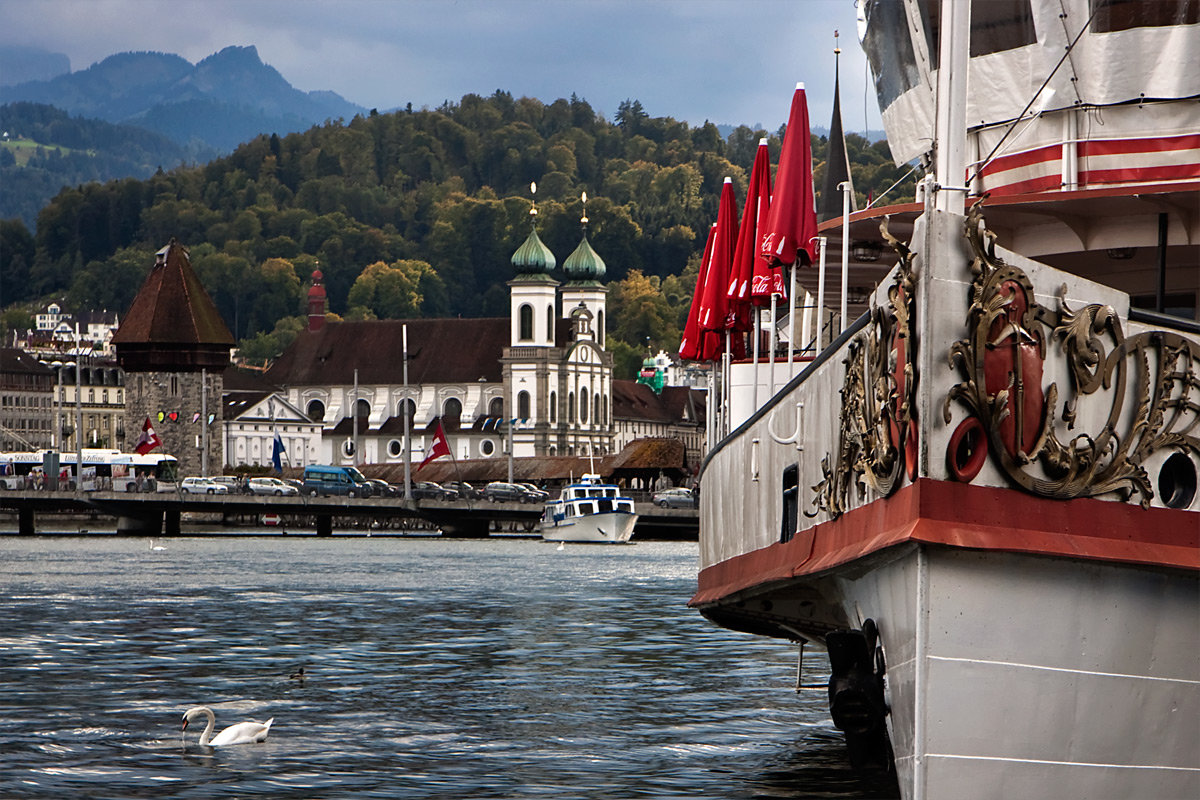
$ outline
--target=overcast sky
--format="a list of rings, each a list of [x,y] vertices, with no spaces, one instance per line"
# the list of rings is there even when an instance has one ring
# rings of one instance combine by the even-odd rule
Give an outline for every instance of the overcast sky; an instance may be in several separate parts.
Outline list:
[[[229,45],[256,45],[261,58],[300,90],[329,89],[366,108],[434,107],[469,93],[488,95],[498,89],[548,102],[576,93],[610,120],[622,99],[637,99],[651,116],[670,116],[687,122],[760,125],[773,131],[786,121],[794,84],[805,82],[812,126],[829,126],[834,80],[834,29],[840,30],[843,123],[849,132],[881,128],[873,91],[869,91],[864,57],[857,41],[855,0],[338,0],[0,0],[0,44],[36,46],[67,55],[76,71],[119,51],[150,50],[176,53],[194,63]]]

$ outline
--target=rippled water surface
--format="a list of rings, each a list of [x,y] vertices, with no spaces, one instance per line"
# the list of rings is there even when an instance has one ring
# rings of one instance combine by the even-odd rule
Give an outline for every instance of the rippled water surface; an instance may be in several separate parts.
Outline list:
[[[695,586],[696,544],[645,542],[626,547],[553,546],[526,539],[458,540],[383,538],[188,537],[164,540],[105,536],[20,538],[0,537],[0,798],[398,797],[403,798],[860,798],[890,796],[889,787],[870,784],[849,772],[821,690],[794,693],[796,648],[714,627],[685,605]],[[213,706],[219,725],[274,716],[270,739],[263,744],[214,749],[198,746],[195,725],[180,739],[180,715],[195,703]],[[814,670],[823,668],[824,655],[810,654]],[[288,677],[303,664],[304,682]]]

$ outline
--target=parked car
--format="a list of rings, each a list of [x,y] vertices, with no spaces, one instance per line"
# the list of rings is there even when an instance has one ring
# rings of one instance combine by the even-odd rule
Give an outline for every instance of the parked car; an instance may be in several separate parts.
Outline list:
[[[350,497],[370,497],[374,489],[360,471],[351,466],[329,466],[311,465],[304,468],[303,492],[311,496],[324,495],[346,495]]]
[[[423,481],[419,481],[414,483],[411,495],[413,499],[422,500],[449,500],[457,498],[457,493],[451,490],[445,488],[435,482]]]
[[[497,481],[487,484],[484,491],[485,499],[492,502],[506,502],[510,501],[521,502],[528,502],[527,498],[528,494],[525,488],[515,483]]]
[[[383,497],[393,497],[402,495],[398,488],[381,479],[366,479],[373,489],[372,496]]]
[[[462,481],[450,481],[443,484],[443,488],[454,490],[457,494],[459,498],[468,500],[479,499],[482,497],[482,492],[469,483]]]
[[[684,488],[674,488],[655,492],[652,496],[652,502],[656,505],[663,508],[696,508],[695,498],[691,490]]]
[[[243,485],[237,476],[212,476],[210,480],[225,486],[230,494],[240,494],[243,490]]]
[[[299,494],[298,490],[293,486],[279,479],[271,477],[257,477],[249,479],[247,486],[250,493],[256,495],[287,496],[294,496]]]
[[[184,494],[229,494],[229,489],[224,485],[216,482],[208,478],[200,477],[187,477],[180,483],[180,492]]]
[[[518,485],[525,489],[526,495],[522,502],[537,503],[545,503],[549,498],[549,492],[539,488],[533,484],[525,482],[519,482]]]

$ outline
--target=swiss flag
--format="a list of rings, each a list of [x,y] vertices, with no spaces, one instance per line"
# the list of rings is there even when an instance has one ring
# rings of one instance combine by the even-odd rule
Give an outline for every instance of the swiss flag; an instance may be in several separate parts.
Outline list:
[[[161,446],[161,442],[154,429],[151,424],[151,420],[148,416],[145,420],[142,433],[134,450],[139,454],[143,455],[154,449]]]
[[[426,456],[417,468],[418,471],[432,461],[440,457],[452,455],[451,454],[442,424],[439,418],[436,428],[432,444]]]

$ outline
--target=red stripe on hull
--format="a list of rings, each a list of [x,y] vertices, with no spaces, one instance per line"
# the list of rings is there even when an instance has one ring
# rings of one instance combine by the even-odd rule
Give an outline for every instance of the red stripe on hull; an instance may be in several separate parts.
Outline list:
[[[910,541],[974,549],[1027,553],[1200,570],[1200,515],[1189,511],[1158,508],[1144,509],[1136,505],[1090,499],[1063,501],[1028,496],[1011,490],[921,479],[890,497],[853,510],[838,519],[801,532],[789,543],[777,543],[703,569],[691,605],[706,605],[746,589],[831,569],[885,548]]]

